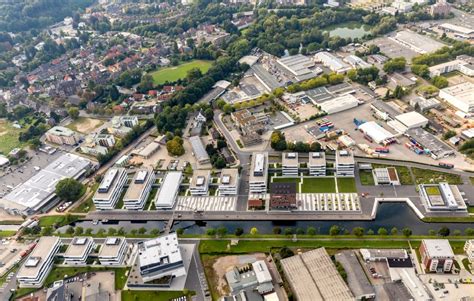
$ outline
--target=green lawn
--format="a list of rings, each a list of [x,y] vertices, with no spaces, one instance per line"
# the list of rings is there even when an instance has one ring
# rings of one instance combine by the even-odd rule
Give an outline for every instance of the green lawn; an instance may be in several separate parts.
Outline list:
[[[39,222],[39,226],[42,227],[46,227],[55,225],[55,224],[60,227],[71,223],[76,221],[80,218],[79,216],[69,215],[48,215],[50,216],[46,216],[40,217]]]
[[[372,172],[370,171],[365,170],[361,170],[359,173],[360,180],[362,185],[371,185],[371,186],[375,185],[375,184]]]
[[[157,301],[168,301],[172,299],[177,298],[184,296],[184,293],[181,291],[121,291],[121,300],[124,301],[150,300]]]
[[[438,187],[434,186],[430,187],[425,187],[425,190],[428,195],[436,196],[441,195],[441,193]]]
[[[116,268],[115,270],[114,268],[115,274],[115,287],[117,290],[121,290],[125,286],[128,276],[126,276],[129,269],[127,268]]]
[[[167,81],[170,82],[174,82],[178,80],[186,77],[188,71],[194,68],[198,68],[203,72],[201,73],[206,73],[212,65],[212,61],[198,60],[195,60],[188,62],[175,66],[165,68],[152,72],[151,75],[153,77],[153,81],[155,85],[163,84]]]
[[[337,178],[338,192],[341,193],[350,193],[357,192],[355,180],[354,178]]]
[[[460,176],[456,174],[451,174],[449,173],[423,169],[417,168],[411,168],[416,180],[416,184],[430,183],[434,183],[447,182],[450,184],[462,184],[462,180]]]
[[[410,170],[408,167],[404,166],[385,165],[383,164],[372,164],[373,168],[393,167],[397,170],[397,172],[400,182],[401,185],[413,185],[413,180],[411,176]]]
[[[322,178],[303,178],[302,190],[301,193],[333,193],[336,191],[334,178],[324,178],[320,177]]]
[[[7,155],[13,148],[21,147],[25,144],[19,141],[19,136],[22,130],[23,129],[18,129],[13,127],[11,122],[8,121],[1,118],[0,123],[0,141],[1,139],[0,148],[0,153]]]

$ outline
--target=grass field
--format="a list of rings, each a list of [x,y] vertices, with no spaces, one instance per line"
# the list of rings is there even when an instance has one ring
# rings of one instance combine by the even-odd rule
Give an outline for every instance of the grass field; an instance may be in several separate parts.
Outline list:
[[[23,129],[14,128],[10,122],[6,120],[2,119],[0,122],[0,153],[7,155],[12,149],[23,146],[25,144],[18,140],[20,134]]]
[[[431,196],[436,196],[441,195],[441,193],[438,187],[434,186],[432,187],[425,187],[426,193]]]
[[[104,122],[102,120],[85,117],[78,117],[77,119],[73,121],[69,124],[66,127],[74,131],[82,133],[87,134],[91,132],[102,125],[103,125]]]
[[[187,62],[177,66],[168,67],[166,68],[160,69],[151,73],[155,85],[163,84],[167,81],[169,82],[173,82],[186,77],[188,71],[194,68],[198,68],[203,72],[201,73],[206,73],[212,65],[212,61],[198,60],[192,60],[194,61]]]
[[[357,192],[355,181],[355,179],[353,178],[337,178],[338,192],[341,193],[350,193]]]
[[[68,215],[48,215],[50,216],[46,216],[40,217],[39,222],[39,226],[41,227],[45,227],[52,226],[56,224],[59,227],[69,224],[76,221],[80,218],[80,216]]]
[[[463,183],[461,178],[459,175],[442,172],[417,168],[412,167],[412,171],[415,177],[416,183],[417,184],[430,183],[434,183],[447,182],[454,185]]]
[[[333,193],[336,191],[334,178],[303,178],[302,190],[301,193]]]
[[[370,171],[365,170],[361,170],[359,173],[360,179],[362,185],[375,185],[375,184],[372,172]]]

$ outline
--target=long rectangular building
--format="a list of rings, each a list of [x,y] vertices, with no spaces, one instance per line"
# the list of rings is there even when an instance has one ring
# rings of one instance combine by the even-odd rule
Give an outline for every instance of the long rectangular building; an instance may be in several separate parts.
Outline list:
[[[253,153],[252,158],[250,173],[249,180],[249,193],[262,194],[266,193],[267,189],[268,167],[268,153],[264,152],[265,153]]]
[[[337,270],[328,254],[324,248],[320,248],[311,251],[289,257],[281,260],[281,264],[285,275],[297,300],[302,301],[344,300],[356,300],[347,285],[342,278]]]
[[[224,196],[237,195],[238,191],[239,181],[239,173],[238,169],[234,168],[231,168],[227,169],[222,169],[221,172],[220,180],[218,188],[219,192],[219,195]]]
[[[161,183],[161,186],[155,198],[154,202],[157,209],[172,209],[176,201],[182,179],[182,171],[174,171],[172,172],[168,172]]]
[[[21,288],[38,288],[42,286],[47,276],[53,267],[54,259],[59,250],[61,245],[60,237],[42,236],[31,253],[17,274],[17,279]]]
[[[125,209],[134,210],[139,210],[143,209],[145,205],[149,195],[152,189],[152,186],[155,181],[156,177],[152,168],[142,168],[137,171],[134,176],[131,183],[128,188],[123,200]]]
[[[309,160],[308,164],[309,174],[312,176],[326,176],[326,160],[325,153],[323,152],[310,152],[309,155]]]
[[[168,235],[163,236],[150,240],[146,241],[139,245],[139,263],[140,273],[144,282],[152,281],[166,276],[175,278],[187,275],[178,241],[176,233],[173,233]]]
[[[51,201],[56,197],[55,190],[56,184],[61,180],[65,178],[71,178],[78,179],[82,177],[88,169],[92,167],[92,163],[87,159],[73,154],[67,153],[60,157],[26,181],[17,186],[7,195],[0,199],[0,207],[12,213],[29,215],[37,212],[46,207],[51,207]]]
[[[94,240],[90,237],[75,237],[69,245],[64,254],[64,264],[69,265],[79,266],[83,266],[87,265],[87,260],[88,256],[92,253],[95,246]]]
[[[354,157],[351,151],[347,150],[336,151],[336,175],[339,177],[354,177],[355,168],[355,164]]]
[[[101,210],[113,210],[117,204],[121,195],[123,187],[127,180],[127,171],[123,168],[110,168],[106,173],[103,179],[93,197],[93,201],[96,209]]]
[[[440,90],[439,97],[446,101],[453,106],[459,110],[465,113],[474,113],[474,84],[470,82],[465,82],[457,85],[445,88]]]
[[[327,67],[332,71],[338,73],[344,73],[350,70],[351,68],[350,66],[332,54],[328,52],[324,51],[317,53],[314,57],[316,61],[323,63],[323,65]]]

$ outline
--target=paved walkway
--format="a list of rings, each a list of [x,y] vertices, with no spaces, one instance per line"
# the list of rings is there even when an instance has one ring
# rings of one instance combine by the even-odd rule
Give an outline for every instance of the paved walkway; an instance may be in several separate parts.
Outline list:
[[[176,204],[175,210],[178,211],[202,210],[207,211],[235,211],[236,205],[237,197],[225,196],[190,196],[188,197],[178,197]]]

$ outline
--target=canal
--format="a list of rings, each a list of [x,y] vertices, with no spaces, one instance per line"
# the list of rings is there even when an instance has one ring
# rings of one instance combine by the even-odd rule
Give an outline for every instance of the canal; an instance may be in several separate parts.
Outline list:
[[[260,234],[271,234],[274,227],[281,227],[283,232],[285,228],[301,228],[305,230],[309,227],[313,227],[319,230],[318,233],[324,234],[328,234],[329,228],[333,225],[337,225],[344,229],[351,231],[354,227],[362,227],[367,230],[371,229],[376,233],[379,228],[384,226],[389,232],[391,228],[396,227],[399,231],[406,227],[410,228],[415,235],[419,235],[428,234],[429,230],[437,230],[446,225],[451,231],[455,230],[459,230],[463,231],[467,228],[474,228],[474,223],[426,223],[420,220],[410,208],[404,203],[381,203],[378,208],[376,219],[371,221],[347,221],[343,220],[323,221],[210,221],[206,222],[184,221],[176,221],[172,229],[174,230],[181,228],[185,229],[185,234],[204,234],[208,228],[215,228],[223,227],[227,228],[228,233],[233,233],[235,229],[240,227],[248,234],[251,228],[256,227]],[[85,229],[90,228],[94,229],[94,233],[100,228],[107,229],[112,227],[117,229],[121,227],[127,232],[144,227],[149,231],[156,228],[162,230],[165,226],[165,222],[161,221],[111,221],[97,225],[93,225],[91,221],[79,221],[72,226],[79,226]],[[61,231],[65,231],[66,227],[62,227]]]

